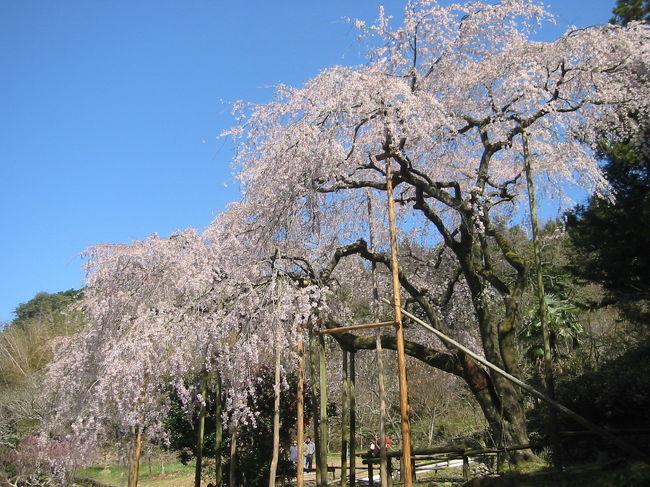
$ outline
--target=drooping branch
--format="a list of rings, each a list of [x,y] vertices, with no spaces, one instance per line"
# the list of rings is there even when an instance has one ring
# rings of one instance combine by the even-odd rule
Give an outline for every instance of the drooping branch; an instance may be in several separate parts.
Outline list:
[[[430,366],[455,375],[459,377],[463,377],[463,369],[458,359],[452,353],[446,352],[441,352],[414,342],[406,340],[405,345],[405,352],[410,356],[417,359]],[[358,336],[351,333],[338,333],[332,335],[343,348],[350,351],[359,350],[372,350],[376,349],[376,336]],[[381,335],[381,347],[388,349],[397,350],[396,337],[388,335]],[[338,323],[329,322],[325,324],[327,328],[335,328],[340,327]]]

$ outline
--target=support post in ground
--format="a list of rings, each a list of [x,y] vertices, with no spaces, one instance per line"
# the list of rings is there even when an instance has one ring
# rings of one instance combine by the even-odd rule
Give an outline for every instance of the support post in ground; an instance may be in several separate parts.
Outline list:
[[[356,483],[356,371],[355,362],[356,354],[354,351],[349,353],[349,404],[350,412],[349,416],[350,420],[349,447],[350,476],[349,487],[355,487]]]
[[[408,392],[405,351],[404,328],[402,318],[397,245],[393,192],[392,171],[390,159],[386,163],[386,174],[388,201],[388,210],[390,237],[392,282],[393,286],[393,300],[394,316],[397,328],[397,351],[400,397],[401,428],[402,436],[402,476],[405,487],[413,487],[413,474],[411,462],[412,453],[409,412],[408,407]]]
[[[340,483],[341,487],[348,487],[348,457],[347,459],[349,442],[349,388],[348,384],[349,380],[349,373],[348,360],[349,352],[346,350],[342,350],[342,367],[343,383],[342,394],[343,398],[341,424],[341,472]]]
[[[304,371],[305,367],[304,356],[304,347],[302,339],[297,343],[297,350],[299,362],[298,367],[297,400],[297,452],[296,475],[297,487],[304,487]]]

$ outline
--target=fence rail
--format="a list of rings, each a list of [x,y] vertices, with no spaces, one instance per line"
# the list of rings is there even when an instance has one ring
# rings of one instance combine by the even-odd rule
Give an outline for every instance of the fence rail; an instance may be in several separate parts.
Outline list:
[[[500,448],[478,448],[468,449],[453,447],[441,447],[414,449],[412,453],[412,471],[415,475],[416,461],[447,460],[463,460],[463,478],[469,481],[469,458],[487,455],[505,455],[512,451],[530,449],[540,449],[550,445],[550,441],[541,441],[526,444]],[[368,466],[368,477],[370,486],[374,486],[373,475],[373,466],[380,462],[380,456],[369,453],[357,455],[363,459],[362,463]],[[572,431],[560,432],[560,437],[563,442],[575,438],[594,436],[599,436],[599,434],[588,430],[582,431]],[[645,435],[650,434],[650,429],[612,429],[607,431],[612,435],[623,436]],[[386,457],[401,459],[401,451],[394,451],[386,452]]]

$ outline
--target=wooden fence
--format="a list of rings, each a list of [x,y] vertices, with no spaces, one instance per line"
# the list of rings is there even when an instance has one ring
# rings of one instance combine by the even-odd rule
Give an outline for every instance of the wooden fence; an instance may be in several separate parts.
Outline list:
[[[488,456],[493,455],[497,456],[497,466],[508,452],[527,449],[539,449],[549,446],[549,440],[504,448],[497,448],[467,449],[451,447],[443,447],[414,449],[412,453],[412,471],[415,478],[416,461],[441,461],[462,459],[463,465],[463,480],[469,480],[470,476],[469,461],[471,457]],[[358,455],[368,467],[369,486],[374,486],[373,475],[374,466],[380,463],[380,457],[369,453]],[[560,433],[561,440],[565,442],[575,438],[599,436],[592,431],[568,431]],[[637,436],[650,434],[650,429],[627,429],[625,430],[609,430],[610,433],[619,436]],[[391,451],[386,453],[388,459],[394,458],[401,459],[401,451]]]

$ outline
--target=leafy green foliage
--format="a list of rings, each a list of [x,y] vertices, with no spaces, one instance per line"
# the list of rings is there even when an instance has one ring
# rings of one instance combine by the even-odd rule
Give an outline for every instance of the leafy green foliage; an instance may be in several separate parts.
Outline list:
[[[603,154],[606,159],[604,171],[613,188],[617,200],[613,201],[592,195],[587,206],[578,206],[567,216],[567,226],[572,240],[577,249],[573,270],[579,276],[589,280],[603,283],[611,299],[618,303],[631,319],[638,322],[646,322],[649,315],[647,304],[650,293],[650,210],[650,157],[630,143],[617,142],[605,146]],[[645,131],[650,135],[650,128]]]
[[[14,312],[16,316],[12,323],[15,326],[24,329],[30,321],[37,319],[51,319],[58,315],[65,315],[65,311],[67,307],[79,299],[84,291],[80,290],[71,289],[53,294],[43,292],[37,293],[31,300],[26,303],[22,303],[17,306]]]
[[[625,25],[631,21],[636,20],[641,20],[646,22],[650,22],[650,0],[617,0],[616,7],[613,9],[614,17],[609,21],[617,24]]]
[[[647,293],[650,289],[650,255],[647,251],[650,243],[650,197],[648,193],[650,186],[650,159],[641,152],[628,143],[614,143],[605,147],[606,162],[604,168],[605,174],[613,188],[616,198],[615,202],[596,196],[591,197],[588,206],[579,206],[570,214],[567,222],[573,242],[580,249],[586,251],[585,258],[577,272],[590,279],[602,281],[611,290],[620,294],[632,294]]]
[[[549,321],[549,338],[552,352],[555,360],[563,356],[567,357],[571,350],[578,345],[579,339],[584,331],[582,326],[577,317],[579,310],[569,299],[563,299],[559,296],[548,293],[545,297]],[[542,326],[538,307],[533,307],[519,337],[530,344],[526,350],[526,356],[532,362],[541,362],[543,358],[543,349]]]
[[[66,335],[76,332],[83,324],[80,312],[70,310],[69,306],[81,296],[81,291],[71,290],[54,294],[39,293],[31,300],[18,306],[16,310],[17,318],[0,332],[0,387],[20,387],[21,382],[29,379],[31,375],[42,370],[51,358],[50,340],[57,336]]]
[[[603,170],[614,191],[615,201],[593,195],[587,205],[578,206],[567,216],[567,225],[573,242],[577,249],[574,271],[577,275],[593,281],[602,283],[608,291],[610,299],[617,303],[629,318],[639,323],[645,323],[650,316],[648,305],[650,294],[650,199],[648,191],[650,187],[650,161],[648,145],[650,126],[641,120],[641,133],[635,138],[628,136],[621,139],[610,133],[601,143],[601,157],[604,161]],[[612,22],[624,25],[634,20],[650,22],[650,0],[618,0],[613,12]]]
[[[52,358],[51,344],[56,337],[76,332],[83,324],[81,313],[76,311],[70,311],[69,306],[80,296],[81,291],[70,290],[56,294],[39,293],[32,300],[18,306],[16,310],[17,318],[0,331],[0,471],[6,471],[9,475],[21,473],[20,466],[29,464],[30,451],[30,438],[38,429],[45,410],[41,397],[42,383],[42,372]]]
[[[650,408],[650,363],[647,359],[650,353],[650,341],[646,341],[638,347],[627,352],[615,359],[606,362],[599,370],[586,373],[579,377],[559,383],[557,391],[559,401],[576,412],[599,424],[615,428],[646,428],[650,426],[650,419],[647,412]],[[570,428],[577,425],[566,425]]]
[[[236,471],[240,484],[253,487],[267,485],[273,445],[274,376],[271,367],[260,367],[257,373],[254,408],[258,413],[254,422],[239,426],[237,437]],[[184,463],[191,461],[196,455],[196,441],[198,429],[198,410],[188,414],[179,400],[174,398],[172,409],[166,424],[170,432],[170,449],[177,452],[180,460]],[[297,377],[293,375],[287,379],[289,387],[281,392],[280,424],[280,436],[281,454],[278,467],[278,475],[291,475],[296,471],[288,456],[289,446],[293,436],[297,413]],[[215,409],[214,394],[208,391],[207,413],[205,430],[204,457],[215,457],[215,430],[214,413]],[[305,389],[305,421],[310,424],[311,419],[313,392],[307,383]],[[230,450],[230,432],[226,430],[220,455],[225,458],[229,458]],[[230,459],[224,463],[224,481],[227,481]]]

